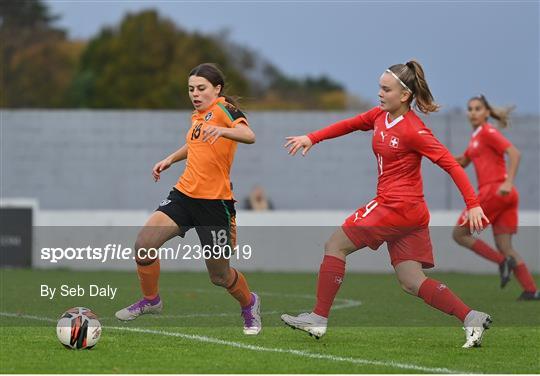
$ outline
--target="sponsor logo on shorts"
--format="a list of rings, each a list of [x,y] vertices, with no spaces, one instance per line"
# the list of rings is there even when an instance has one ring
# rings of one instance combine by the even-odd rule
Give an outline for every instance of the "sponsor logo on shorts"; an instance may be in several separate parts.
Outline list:
[[[165,206],[171,202],[172,201],[168,199],[164,199],[164,201],[163,199],[159,205],[160,206]]]

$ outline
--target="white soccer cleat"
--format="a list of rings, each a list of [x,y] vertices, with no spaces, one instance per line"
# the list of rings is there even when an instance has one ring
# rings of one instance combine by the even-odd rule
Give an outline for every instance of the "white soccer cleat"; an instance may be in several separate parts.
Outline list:
[[[328,319],[322,316],[318,315],[314,313],[302,313],[297,316],[294,316],[286,314],[281,315],[281,319],[285,324],[294,329],[299,329],[306,332],[311,336],[313,336],[317,339],[320,339],[326,333],[327,327],[327,323]]]
[[[158,295],[155,299],[151,300],[144,298],[138,301],[130,306],[120,310],[115,313],[116,318],[123,321],[130,321],[135,319],[141,315],[146,314],[157,314],[161,313],[163,308],[163,303]]]
[[[468,314],[465,319],[464,324],[464,328],[466,336],[466,343],[461,347],[465,348],[480,347],[485,330],[489,329],[491,325],[492,321],[491,317],[487,314],[482,312],[472,310]]]
[[[262,329],[262,322],[260,312],[260,299],[257,294],[251,292],[252,300],[251,304],[241,310],[241,315],[244,321],[243,331],[245,335],[258,335]]]

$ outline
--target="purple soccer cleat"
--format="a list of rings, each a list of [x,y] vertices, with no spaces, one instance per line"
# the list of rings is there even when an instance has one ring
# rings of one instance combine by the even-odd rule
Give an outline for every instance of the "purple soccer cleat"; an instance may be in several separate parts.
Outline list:
[[[115,315],[119,320],[126,321],[130,321],[135,319],[141,315],[146,314],[158,314],[162,312],[163,304],[159,296],[151,300],[143,298],[130,306],[125,308],[118,311]]]
[[[255,335],[259,334],[262,328],[262,324],[260,312],[260,299],[257,294],[251,292],[251,302],[249,306],[242,308],[241,315],[244,321],[244,326],[243,330],[244,334],[249,335]]]

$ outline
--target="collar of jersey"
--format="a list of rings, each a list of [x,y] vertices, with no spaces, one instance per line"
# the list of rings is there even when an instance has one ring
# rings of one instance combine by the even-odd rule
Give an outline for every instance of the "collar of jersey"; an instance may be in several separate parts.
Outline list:
[[[225,102],[225,98],[220,96],[221,97],[216,98],[212,103],[206,110],[202,111],[197,110],[197,112],[199,115],[203,115],[212,110],[214,106],[218,103],[223,103]]]
[[[386,129],[389,129],[396,125],[402,120],[404,119],[404,115],[401,115],[395,119],[390,123],[388,123],[388,118],[389,114],[387,111],[385,118],[385,123]]]
[[[482,129],[483,129],[485,124],[486,124],[488,123],[484,123],[475,130],[474,131],[472,135],[472,137],[473,137],[477,136]]]

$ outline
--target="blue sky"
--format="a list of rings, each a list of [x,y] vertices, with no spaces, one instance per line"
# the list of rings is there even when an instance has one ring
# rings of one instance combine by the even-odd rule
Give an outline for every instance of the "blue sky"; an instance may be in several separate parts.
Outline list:
[[[343,84],[347,90],[364,98],[375,101],[379,76],[388,66],[415,58],[423,64],[429,84],[436,99],[445,109],[464,108],[467,98],[483,92],[494,105],[517,104],[517,112],[539,114],[539,44],[539,2],[463,1],[443,2],[411,1],[261,2],[221,1],[70,1],[48,0],[52,12],[61,16],[58,25],[66,28],[72,38],[90,38],[104,26],[117,24],[126,12],[154,8],[184,29],[212,33],[225,29],[230,29],[230,39],[256,50],[286,73],[297,76],[326,74]]]

